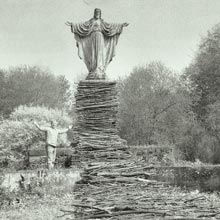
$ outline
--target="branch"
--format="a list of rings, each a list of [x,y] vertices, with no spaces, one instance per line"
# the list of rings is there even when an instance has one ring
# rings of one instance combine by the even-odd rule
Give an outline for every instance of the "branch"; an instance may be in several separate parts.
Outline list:
[[[155,214],[164,216],[169,215],[165,212],[155,211],[139,210],[133,210],[129,211],[120,211],[115,213],[109,214],[98,214],[86,217],[84,218],[86,219],[90,219],[103,218],[107,218],[117,216],[126,215],[141,214],[151,214],[155,215]]]
[[[95,210],[103,211],[109,214],[111,214],[111,211],[107,210],[107,209],[96,206],[87,205],[79,204],[72,204],[72,206],[84,208],[97,209]]]
[[[177,104],[176,102],[174,103],[172,103],[167,106],[161,110],[161,111],[156,113],[156,111],[153,118],[155,119],[156,117],[164,112],[174,105]]]

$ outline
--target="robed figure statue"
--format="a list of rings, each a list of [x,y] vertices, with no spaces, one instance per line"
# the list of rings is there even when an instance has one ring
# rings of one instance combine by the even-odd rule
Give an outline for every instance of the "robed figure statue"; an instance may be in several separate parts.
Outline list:
[[[115,51],[116,47],[119,37],[122,32],[123,28],[124,27],[128,26],[128,23],[117,24],[105,22],[101,17],[101,9],[94,9],[94,17],[90,20],[83,23],[76,23],[66,22],[66,25],[70,26],[71,30],[74,35],[77,42],[78,52],[79,57],[84,61],[86,65],[89,72],[87,79],[105,79],[106,77],[105,71],[108,65],[112,60],[115,55]]]

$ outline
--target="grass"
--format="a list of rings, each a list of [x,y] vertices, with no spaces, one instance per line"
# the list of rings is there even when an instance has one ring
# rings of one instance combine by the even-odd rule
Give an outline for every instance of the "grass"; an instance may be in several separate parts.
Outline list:
[[[0,207],[0,220],[43,220],[66,219],[66,217],[60,217],[63,213],[59,210],[64,209],[71,210],[74,208],[70,205],[73,203],[74,199],[73,191],[75,182],[79,177],[79,171],[75,170],[54,170],[39,176],[35,176],[32,173],[32,178],[28,180],[29,173],[27,172],[23,174],[25,179],[24,184],[24,188],[18,193],[10,192],[10,199],[5,199],[3,204],[1,198],[0,204],[1,202],[2,204]],[[3,199],[7,197],[2,196]]]
[[[42,198],[40,198],[36,196],[30,196],[29,198],[25,198],[24,200],[17,204],[15,204],[8,206],[2,207],[4,208],[0,210],[0,219],[3,220],[53,220],[57,219],[62,220],[67,218],[63,217],[58,217],[62,215],[61,209],[65,209],[70,210],[74,208],[70,205],[74,202],[74,197],[72,193],[68,193],[61,197],[55,196],[51,196],[49,195]],[[74,218],[72,215],[72,219]]]

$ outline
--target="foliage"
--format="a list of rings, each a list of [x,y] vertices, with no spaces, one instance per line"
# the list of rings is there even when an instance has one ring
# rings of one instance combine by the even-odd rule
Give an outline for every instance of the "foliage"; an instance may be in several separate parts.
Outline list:
[[[138,161],[142,161],[149,166],[173,166],[175,163],[173,152],[173,146],[153,145],[150,145],[146,146],[131,146],[128,148],[130,153],[131,152],[132,152],[132,156],[134,160]]]
[[[129,77],[119,82],[120,99],[119,124],[121,136],[127,140],[129,145],[139,145],[162,144],[175,145],[175,158],[193,161],[200,160],[209,163],[219,163],[220,160],[218,156],[220,152],[219,143],[220,145],[220,109],[220,103],[215,103],[206,107],[209,113],[205,121],[199,121],[197,116],[193,110],[198,97],[196,94],[192,95],[194,91],[193,85],[188,78],[184,76],[179,78],[161,63],[152,63],[144,67],[135,68]]]
[[[202,38],[197,52],[193,61],[185,70],[184,75],[185,78],[189,83],[191,89],[190,92],[191,97],[194,103],[193,108],[197,118],[197,124],[200,124],[200,128],[196,130],[200,134],[195,137],[193,142],[195,145],[194,149],[196,149],[198,157],[205,162],[218,163],[220,162],[219,154],[220,152],[220,146],[219,148],[220,140],[219,132],[220,130],[220,124],[219,120],[220,114],[219,108],[220,106],[219,102],[220,94],[220,79],[219,75],[220,71],[220,24],[216,24],[210,31],[209,30],[206,36]],[[192,143],[191,146],[194,146]]]
[[[10,180],[8,183],[9,185],[13,183],[16,185],[13,190],[5,185],[0,187],[0,209],[0,213],[1,219],[7,219],[2,216],[8,216],[4,213],[8,210],[11,210],[7,215],[11,216],[12,212],[20,208],[21,213],[25,212],[25,215],[21,216],[19,215],[15,215],[17,220],[21,218],[24,219],[32,219],[36,217],[36,219],[53,219],[57,217],[58,213],[57,211],[51,216],[49,217],[47,212],[44,212],[45,207],[52,204],[56,206],[56,210],[61,208],[62,204],[65,200],[65,205],[66,207],[70,204],[73,199],[73,195],[72,193],[75,182],[79,180],[80,176],[78,170],[56,170],[48,172],[48,170],[39,170],[34,172],[26,171],[28,172],[23,171],[19,173],[11,173]],[[0,179],[4,178],[4,174],[0,175]],[[34,214],[39,211],[38,215]],[[33,208],[32,212],[29,210]],[[42,203],[46,203],[43,206]],[[24,210],[21,209],[28,209]]]
[[[174,144],[176,145],[175,154],[175,158],[181,159],[189,161],[196,161],[197,158],[201,159],[201,143],[203,138],[205,134],[205,130],[203,128],[198,122],[196,118],[197,117],[191,117],[191,120],[186,120],[182,127],[180,128],[181,132],[179,136],[178,141]]]
[[[9,99],[8,98],[8,92],[9,88],[7,87],[6,78],[6,73],[2,70],[0,70],[0,117],[3,118],[3,115],[8,114],[10,111],[10,107],[11,103]]]
[[[201,120],[204,120],[208,111],[207,106],[216,102],[220,97],[220,79],[219,75],[220,69],[220,24],[218,24],[211,29],[208,33],[201,41],[196,55],[193,61],[189,67],[185,71],[185,76],[191,81],[193,89],[192,96],[196,96],[200,98],[196,101],[195,110]]]
[[[3,115],[8,116],[14,109],[20,105],[45,106],[52,108],[56,108],[63,109],[67,104],[71,95],[69,83],[64,76],[55,76],[48,70],[41,67],[35,66],[22,66],[12,68],[7,71],[0,71],[0,82],[1,87],[0,92],[0,113]]]
[[[194,116],[191,110],[191,100],[188,92],[185,88],[185,85],[180,83],[180,81],[176,75],[164,65],[158,62],[155,62],[145,66],[135,68],[128,78],[120,82],[119,91],[120,89],[120,109],[119,113],[120,123],[120,128],[121,136],[127,140],[129,144],[136,145],[163,144],[176,144],[179,140],[184,132],[188,129],[190,122]]]
[[[206,120],[208,126],[207,127],[214,133],[212,134],[216,136],[216,138],[220,140],[220,101],[219,101],[215,102],[215,103],[208,106],[207,105],[208,113]]]
[[[38,138],[37,133],[33,130],[35,129],[31,129],[30,125],[24,124],[23,122],[17,121],[6,120],[1,124],[0,131],[0,138],[1,136],[0,142],[0,146],[1,154],[5,154],[15,152],[19,154],[22,154],[26,149],[34,141]],[[17,156],[15,154],[15,153],[13,155]]]
[[[205,143],[203,148],[206,152],[205,156],[206,155],[212,158],[212,163],[220,163],[219,153],[220,153],[220,108],[220,102],[218,101],[214,102],[216,103],[211,104],[206,107],[207,111],[207,116],[205,120],[204,121],[204,125],[206,132],[206,136],[205,134],[206,139],[204,141]]]
[[[51,120],[56,120],[57,124],[61,126],[66,126],[71,123],[71,120],[67,113],[63,111],[56,109],[49,108],[45,107],[38,106],[34,107],[23,106],[19,106],[10,116],[10,119],[16,121],[29,122],[32,120],[36,121],[40,123],[50,123]]]

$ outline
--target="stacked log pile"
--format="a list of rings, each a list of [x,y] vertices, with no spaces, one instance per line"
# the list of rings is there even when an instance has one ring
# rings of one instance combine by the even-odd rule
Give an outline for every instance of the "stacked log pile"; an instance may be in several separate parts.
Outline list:
[[[83,81],[79,81],[78,88],[77,87],[76,102],[77,124],[75,129],[79,137],[80,144],[79,146],[79,150],[83,155],[87,154],[88,158],[95,157],[97,153],[99,157],[102,155],[106,158],[106,153],[113,155],[115,150],[119,150],[119,148],[123,148],[123,140],[119,137],[118,133],[117,124],[117,115],[119,102],[118,101],[118,95],[115,81],[93,80],[87,80]]]
[[[149,219],[153,220],[164,219],[194,220],[201,219],[220,219],[220,199],[213,198],[206,194],[198,193],[192,193],[170,186],[166,183],[159,182],[154,179],[154,171],[153,167],[148,165],[143,154],[136,154],[124,146],[123,140],[120,139],[117,132],[117,115],[118,99],[115,86],[115,82],[101,81],[90,81],[88,80],[79,82],[76,98],[76,106],[78,121],[76,129],[79,136],[80,144],[75,154],[78,159],[84,166],[84,171],[81,175],[81,180],[76,184],[74,189],[75,199],[72,210],[63,210],[63,216],[71,219],[70,215],[75,214],[75,220],[83,219],[128,220],[136,219],[141,220]]]
[[[62,210],[65,217],[71,214],[75,214],[75,219],[103,219],[108,220],[112,219],[123,220],[131,220],[135,219],[142,220],[148,219],[155,220],[163,219],[176,220],[183,220],[216,219],[220,219],[220,198],[214,195],[206,193],[200,193],[197,191],[190,192],[176,187],[171,186],[167,183],[155,181],[151,178],[154,174],[152,166],[146,166],[143,161],[132,160],[132,156],[129,161],[125,160],[110,162],[93,162],[88,165],[82,175],[82,180],[76,184],[74,192],[75,196],[75,202],[72,204],[75,209],[69,210]]]

